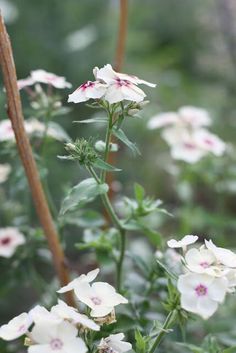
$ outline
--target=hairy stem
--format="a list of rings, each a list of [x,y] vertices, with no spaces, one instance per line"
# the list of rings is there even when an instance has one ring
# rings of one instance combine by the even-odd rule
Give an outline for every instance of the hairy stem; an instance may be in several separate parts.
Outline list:
[[[160,332],[156,338],[150,350],[149,349],[149,353],[153,353],[157,350],[156,349],[160,344],[163,338],[166,334],[167,333],[166,330],[168,330],[172,324],[174,320],[176,315],[176,311],[174,310],[168,314],[168,315]]]

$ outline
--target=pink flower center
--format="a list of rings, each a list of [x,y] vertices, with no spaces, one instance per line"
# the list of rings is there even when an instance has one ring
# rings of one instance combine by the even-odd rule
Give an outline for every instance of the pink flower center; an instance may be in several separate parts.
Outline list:
[[[24,324],[23,324],[18,328],[18,332],[22,332],[25,331],[25,327],[26,328]]]
[[[116,78],[115,80],[118,87],[127,86],[131,85],[130,84],[130,82],[126,80],[123,80],[119,78]]]
[[[208,268],[209,267],[209,263],[205,261],[203,262],[202,263],[201,261],[200,266],[204,268]]]
[[[196,148],[196,146],[194,144],[190,143],[184,143],[184,146],[188,149],[192,150]]]
[[[9,237],[4,237],[6,238],[2,238],[0,241],[0,244],[4,246],[5,245],[9,245],[10,241],[11,243],[11,238]]]
[[[207,145],[212,146],[214,145],[213,141],[209,139],[204,139],[204,141]]]
[[[91,300],[95,305],[100,305],[102,302],[100,298],[96,297],[92,297]]]
[[[199,284],[195,289],[195,291],[198,297],[205,296],[207,293],[207,287],[201,284]]]
[[[60,339],[56,338],[54,339],[52,339],[50,343],[50,346],[52,350],[61,350],[63,346],[63,343]]]
[[[87,88],[91,88],[95,86],[95,83],[91,81],[87,81],[87,82],[81,85],[78,89],[82,89],[84,92]]]

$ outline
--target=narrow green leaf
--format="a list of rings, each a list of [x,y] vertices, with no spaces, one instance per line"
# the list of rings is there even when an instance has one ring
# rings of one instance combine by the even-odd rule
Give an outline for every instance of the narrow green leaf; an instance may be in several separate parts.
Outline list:
[[[121,171],[121,169],[119,169],[107,163],[101,159],[99,158],[98,157],[94,163],[93,162],[93,167],[108,171],[113,172],[117,171]]]
[[[93,123],[107,123],[108,119],[107,117],[94,117],[96,118],[84,119],[86,120],[72,121],[75,123],[82,123],[86,124]]]
[[[68,195],[63,201],[62,206],[60,212],[63,215],[70,210],[75,208],[76,207],[80,206],[92,201],[99,195],[103,194],[107,192],[109,188],[107,184],[98,184],[93,178],[89,178],[84,180],[77,185],[73,187],[70,191]]]
[[[145,191],[143,187],[140,184],[136,183],[134,185],[134,189],[136,200],[139,202],[137,203],[141,203],[143,200],[145,195]]]
[[[120,140],[128,147],[131,149],[134,154],[138,154],[139,155],[141,154],[138,148],[135,143],[131,142],[128,138],[123,131],[124,130],[113,128],[112,131],[115,136]]]

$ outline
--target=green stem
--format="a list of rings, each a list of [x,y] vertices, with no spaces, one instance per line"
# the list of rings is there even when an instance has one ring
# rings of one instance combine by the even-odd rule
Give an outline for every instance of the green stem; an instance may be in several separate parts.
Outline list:
[[[156,339],[153,344],[150,350],[149,349],[149,353],[154,353],[156,349],[160,344],[162,339],[166,334],[167,333],[166,330],[168,330],[173,322],[175,318],[176,314],[176,311],[174,310],[170,312],[167,317],[161,331],[156,338]]]
[[[111,134],[113,119],[113,114],[108,109],[108,116],[109,118],[106,131],[105,144],[104,160],[106,163],[108,159],[110,146]],[[101,181],[104,182],[105,182],[106,178],[106,170],[102,170],[101,175]]]
[[[119,258],[117,262],[117,291],[120,292],[122,291],[122,276],[123,264],[125,252],[126,240],[125,231],[123,228],[120,232],[120,254]]]

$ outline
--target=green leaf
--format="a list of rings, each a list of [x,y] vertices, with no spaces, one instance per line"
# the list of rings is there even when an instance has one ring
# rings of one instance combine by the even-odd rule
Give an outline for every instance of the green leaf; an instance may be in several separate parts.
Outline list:
[[[113,128],[112,131],[115,136],[120,140],[128,147],[131,149],[134,154],[138,154],[139,155],[141,154],[138,148],[135,143],[131,142],[125,134],[122,129],[117,130],[116,128]]]
[[[142,335],[139,330],[136,330],[135,333],[136,348],[136,352],[139,353],[146,353],[147,349],[147,344],[148,342],[147,337],[143,336]]]
[[[203,352],[205,351],[201,348],[192,344],[183,343],[175,342],[177,345],[182,347],[187,348],[190,350],[192,351],[190,352],[197,353],[206,353],[208,352]]]
[[[55,133],[56,138],[61,141],[65,141],[67,142],[71,141],[71,139],[64,129],[58,124],[52,121],[50,121],[48,125],[48,129],[51,129],[51,132]],[[48,133],[50,133],[50,130],[48,130]]]
[[[64,200],[61,207],[60,214],[64,215],[65,213],[74,208],[85,204],[94,200],[97,196],[102,194],[107,193],[107,192],[109,188],[107,184],[106,183],[102,184],[98,184],[93,178],[89,178],[84,180],[77,185],[73,187],[70,191],[68,195]]]
[[[236,353],[236,346],[232,347],[231,347],[223,350],[222,353]]]
[[[99,158],[97,158],[93,163],[93,167],[108,171],[113,172],[117,171],[121,171],[121,169],[119,169],[107,163],[101,159]]]
[[[140,231],[146,236],[153,245],[157,247],[161,247],[162,245],[162,238],[161,234],[147,226],[144,222],[139,219],[136,220],[132,219],[129,222],[123,223],[123,227],[128,230],[135,231],[139,230]]]
[[[134,185],[134,189],[136,200],[139,202],[137,203],[142,203],[143,200],[145,195],[145,191],[143,187],[140,184],[136,183]]]
[[[96,118],[84,119],[86,120],[72,121],[75,123],[82,123],[86,124],[93,123],[107,123],[108,119],[107,117],[94,117]]]
[[[84,228],[95,228],[100,227],[105,225],[105,219],[101,214],[96,211],[89,209],[80,209],[75,212],[71,212],[60,218],[61,223],[64,224],[71,224]]]

